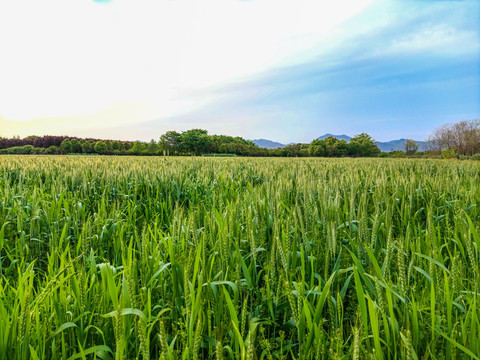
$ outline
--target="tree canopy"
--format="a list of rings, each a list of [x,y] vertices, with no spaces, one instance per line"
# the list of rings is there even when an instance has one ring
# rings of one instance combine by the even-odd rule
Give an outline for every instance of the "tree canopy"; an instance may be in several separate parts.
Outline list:
[[[480,153],[480,119],[467,121],[462,121],[452,124],[446,124],[436,129],[430,137],[429,141],[431,149],[439,152],[443,150],[450,149],[461,155],[471,155]]]
[[[274,156],[281,157],[285,156],[294,157],[308,156],[323,157],[338,157],[417,156],[419,146],[417,142],[411,139],[406,139],[403,146],[406,151],[396,151],[389,154],[382,153],[371,136],[366,133],[361,133],[353,137],[349,142],[330,136],[324,139],[315,139],[309,143],[290,144],[282,148],[270,149],[260,147],[251,141],[243,138],[224,135],[210,135],[206,130],[197,128],[181,132],[173,131],[168,131],[161,135],[158,141],[153,139],[148,142],[136,141],[103,140],[88,138],[80,138],[64,136],[29,136],[22,139],[17,136],[10,138],[0,137],[0,154],[80,154],[131,155],[186,155],[231,154],[243,156]],[[471,121],[463,121],[453,124],[447,124],[435,130],[428,141],[431,150],[430,154],[447,156],[470,156],[480,154],[480,119]]]

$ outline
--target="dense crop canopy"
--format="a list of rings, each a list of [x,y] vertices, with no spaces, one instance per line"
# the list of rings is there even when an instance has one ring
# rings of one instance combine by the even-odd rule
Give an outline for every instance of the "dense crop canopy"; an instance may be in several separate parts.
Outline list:
[[[478,359],[480,353],[479,290],[480,163],[465,161],[370,159],[291,159],[91,157],[13,157],[0,157],[0,359],[402,359]]]

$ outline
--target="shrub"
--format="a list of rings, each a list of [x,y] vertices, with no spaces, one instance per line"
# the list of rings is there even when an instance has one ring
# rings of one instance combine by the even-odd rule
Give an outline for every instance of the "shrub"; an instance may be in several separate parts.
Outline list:
[[[456,158],[456,154],[455,150],[451,148],[447,148],[441,152],[441,155],[443,159],[447,159]]]

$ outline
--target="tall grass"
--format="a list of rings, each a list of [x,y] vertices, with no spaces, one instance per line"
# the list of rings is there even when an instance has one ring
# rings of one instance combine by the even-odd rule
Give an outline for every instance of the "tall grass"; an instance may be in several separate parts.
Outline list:
[[[479,249],[480,245],[480,167],[479,163],[429,160],[358,159],[262,159],[62,157],[4,157],[0,159],[0,359],[341,359],[478,359],[480,355],[480,312],[478,302],[480,291]]]

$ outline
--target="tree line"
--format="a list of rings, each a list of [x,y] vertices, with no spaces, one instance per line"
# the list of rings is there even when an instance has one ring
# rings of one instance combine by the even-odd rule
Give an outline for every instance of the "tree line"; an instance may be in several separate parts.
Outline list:
[[[322,140],[314,140],[309,144],[299,143],[276,149],[261,148],[251,141],[242,138],[223,135],[209,135],[207,131],[202,129],[193,129],[182,132],[169,131],[160,136],[158,141],[152,140],[148,143],[137,141],[133,142],[113,140],[86,139],[63,136],[30,136],[22,139],[18,138],[0,138],[0,153],[5,154],[90,154],[113,155],[193,155],[218,154],[230,154],[244,156],[272,156],[276,157],[301,156],[318,156],[331,157],[354,156],[378,156],[380,151],[369,134],[364,133],[356,136],[348,143],[344,140],[339,140],[333,137]]]
[[[460,155],[469,156],[480,153],[480,119],[469,121],[462,121],[452,124],[446,124],[436,129],[428,140],[430,150],[438,152],[447,151],[454,152]]]
[[[238,137],[223,135],[210,135],[205,129],[192,129],[183,132],[169,131],[161,135],[158,141],[153,139],[149,142],[108,140],[62,136],[29,136],[22,139],[18,137],[8,138],[0,138],[0,154],[90,154],[113,155],[188,155],[225,154],[245,156],[299,157],[306,156],[329,157],[367,157],[390,156],[397,157],[418,155],[418,145],[413,139],[407,139],[404,144],[404,151],[396,151],[389,153],[382,153],[375,143],[374,139],[367,133],[362,133],[352,138],[349,142],[332,137],[328,137],[324,139],[316,139],[309,143],[301,143],[288,145],[282,148],[270,149],[259,147],[251,141]],[[434,131],[428,140],[429,148],[425,155],[429,156],[458,157],[480,157],[480,120],[473,120],[444,125]]]

